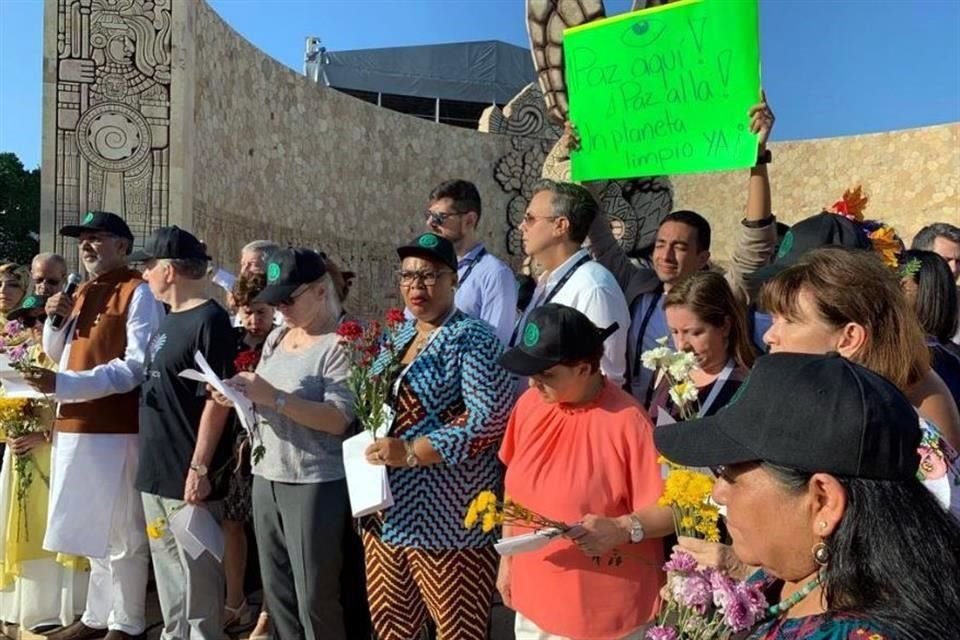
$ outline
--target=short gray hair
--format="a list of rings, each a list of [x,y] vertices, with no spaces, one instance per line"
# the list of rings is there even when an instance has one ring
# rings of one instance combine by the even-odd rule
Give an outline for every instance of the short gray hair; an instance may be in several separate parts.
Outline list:
[[[939,237],[943,237],[954,243],[960,244],[960,227],[947,223],[937,222],[924,227],[919,231],[913,239],[911,249],[932,251],[935,240]]]
[[[241,250],[241,254],[246,253],[251,253],[255,252],[259,253],[268,254],[281,248],[277,243],[267,240],[256,240],[246,244]]]
[[[31,262],[31,268],[32,268],[44,262],[50,262],[57,265],[66,273],[67,269],[67,264],[63,256],[52,252],[43,252],[34,256]]]
[[[559,182],[548,179],[540,179],[534,184],[531,197],[542,191],[551,193],[551,203],[553,215],[567,219],[569,224],[569,234],[571,241],[581,245],[586,239],[590,228],[599,211],[599,207],[595,198],[585,187],[573,183]]]

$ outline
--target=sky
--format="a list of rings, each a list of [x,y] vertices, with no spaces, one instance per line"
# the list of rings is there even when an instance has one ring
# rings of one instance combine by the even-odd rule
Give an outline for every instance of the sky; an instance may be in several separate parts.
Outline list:
[[[898,129],[960,121],[960,0],[760,0],[760,33],[763,83],[777,119],[773,140],[818,138]],[[524,0],[207,0],[232,27],[266,53],[300,72],[305,36],[319,36],[329,51],[477,40],[500,40],[528,47],[524,15]],[[15,152],[29,169],[40,164],[43,0],[0,0],[0,152]],[[629,10],[630,0],[605,0],[608,16]]]

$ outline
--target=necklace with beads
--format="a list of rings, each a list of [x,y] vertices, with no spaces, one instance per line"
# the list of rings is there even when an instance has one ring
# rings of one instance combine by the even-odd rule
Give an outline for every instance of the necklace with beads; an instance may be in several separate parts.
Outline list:
[[[765,619],[774,618],[790,610],[816,589],[820,584],[820,576],[818,576],[806,583],[803,587],[786,599],[768,607],[766,611]]]

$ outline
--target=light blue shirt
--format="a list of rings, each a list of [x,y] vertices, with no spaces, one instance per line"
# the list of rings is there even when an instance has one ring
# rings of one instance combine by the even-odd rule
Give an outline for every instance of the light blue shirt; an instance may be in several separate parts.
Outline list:
[[[455,306],[468,315],[480,319],[491,326],[502,344],[506,345],[510,338],[516,321],[517,293],[516,279],[513,272],[508,266],[486,250],[482,244],[478,244],[458,261],[458,275],[459,281],[455,297]]]
[[[638,304],[634,307],[628,343],[629,352],[628,363],[631,368],[631,393],[639,402],[645,406],[649,389],[652,385],[654,376],[656,372],[643,366],[639,357],[645,352],[657,347],[657,340],[665,337],[669,338],[668,343],[673,349],[672,338],[666,319],[664,308],[665,294],[661,294],[658,299],[655,293],[648,293],[643,295]],[[658,306],[651,313],[643,334],[639,335],[643,321],[655,298]],[[640,350],[636,349],[639,340]]]

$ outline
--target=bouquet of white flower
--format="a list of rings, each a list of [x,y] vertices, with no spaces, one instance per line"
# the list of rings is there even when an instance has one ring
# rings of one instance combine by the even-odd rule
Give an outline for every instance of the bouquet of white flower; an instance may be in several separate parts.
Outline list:
[[[697,365],[695,357],[692,353],[674,350],[667,345],[668,341],[667,336],[657,340],[657,347],[642,353],[641,360],[644,367],[658,372],[666,378],[669,388],[669,396],[679,410],[683,421],[696,417],[699,410],[698,389],[689,375]]]

